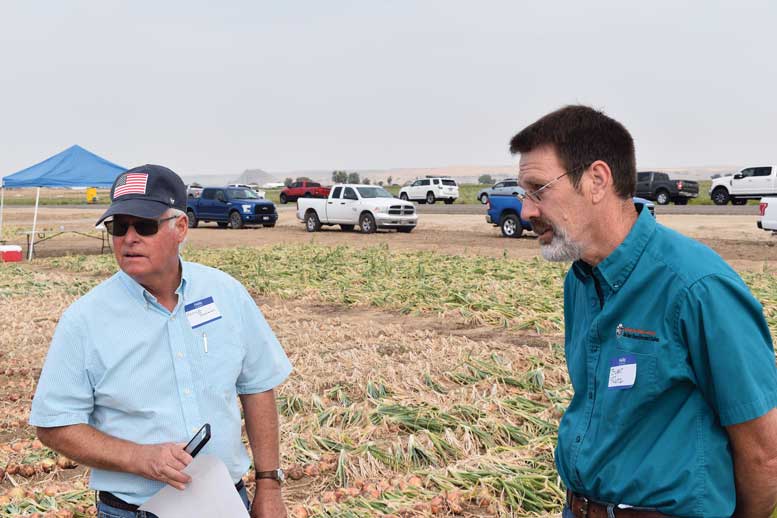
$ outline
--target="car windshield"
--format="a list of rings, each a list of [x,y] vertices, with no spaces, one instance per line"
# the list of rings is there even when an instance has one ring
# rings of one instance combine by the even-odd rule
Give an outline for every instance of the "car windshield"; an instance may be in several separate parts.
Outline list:
[[[390,193],[384,189],[380,187],[358,187],[357,189],[359,193],[362,198],[393,198],[394,196]]]
[[[227,194],[230,199],[259,199],[259,195],[250,189],[244,188],[231,188],[227,190]]]

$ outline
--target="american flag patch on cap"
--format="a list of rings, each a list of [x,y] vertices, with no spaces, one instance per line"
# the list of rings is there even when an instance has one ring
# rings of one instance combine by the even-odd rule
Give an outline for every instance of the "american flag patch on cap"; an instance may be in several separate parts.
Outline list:
[[[148,177],[148,173],[129,173],[121,176],[117,182],[114,190],[113,199],[115,199],[121,196],[131,194],[146,194],[146,189]]]

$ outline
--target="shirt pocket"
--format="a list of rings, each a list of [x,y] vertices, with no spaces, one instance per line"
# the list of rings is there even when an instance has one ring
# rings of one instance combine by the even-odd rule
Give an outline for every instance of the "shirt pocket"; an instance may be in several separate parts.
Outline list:
[[[606,358],[605,367],[601,370],[600,379],[602,388],[601,409],[603,420],[610,428],[619,430],[639,425],[640,421],[648,412],[651,404],[658,392],[656,380],[657,360],[654,355],[639,353],[629,349],[623,349],[617,348],[614,355],[628,355],[633,357],[636,363],[636,374],[633,387],[627,388],[612,388],[608,386],[610,375],[610,358]]]
[[[206,387],[215,395],[228,399],[236,396],[236,383],[242,369],[244,350],[239,338],[238,330],[232,329],[223,318],[192,330],[199,350],[200,367]]]

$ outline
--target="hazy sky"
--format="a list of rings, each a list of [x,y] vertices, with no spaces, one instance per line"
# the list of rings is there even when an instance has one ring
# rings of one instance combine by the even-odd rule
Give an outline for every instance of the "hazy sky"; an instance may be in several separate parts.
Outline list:
[[[0,175],[10,174],[76,143],[126,167],[149,162],[165,164],[181,173],[239,173],[249,167],[278,172],[309,169],[352,169],[511,164],[507,143],[514,133],[543,114],[565,104],[579,102],[601,108],[627,125],[636,140],[639,166],[740,165],[777,162],[777,2],[473,1],[374,0],[246,1],[0,1]]]

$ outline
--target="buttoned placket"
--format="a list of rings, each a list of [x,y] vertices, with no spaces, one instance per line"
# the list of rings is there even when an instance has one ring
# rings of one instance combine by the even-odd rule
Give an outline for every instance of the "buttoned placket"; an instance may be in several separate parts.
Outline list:
[[[184,304],[184,296],[181,290],[177,290],[179,300],[175,308],[171,312],[159,304],[154,297],[146,292],[146,303],[152,307],[154,311],[161,313],[166,319],[166,328],[168,336],[168,345],[187,434],[193,434],[197,432],[204,422],[200,414],[196,388],[191,363],[187,359],[188,343],[194,339],[194,335],[183,312]]]
[[[587,432],[590,426],[597,395],[596,377],[601,355],[599,324],[600,317],[609,294],[606,283],[598,270],[594,268],[592,272],[585,280],[586,296],[592,301],[591,308],[591,324],[586,339],[587,350],[586,355],[586,402],[584,410],[584,418],[576,432],[575,440],[572,449],[572,461],[571,465],[575,486],[584,487],[577,468],[578,457],[585,440]]]

